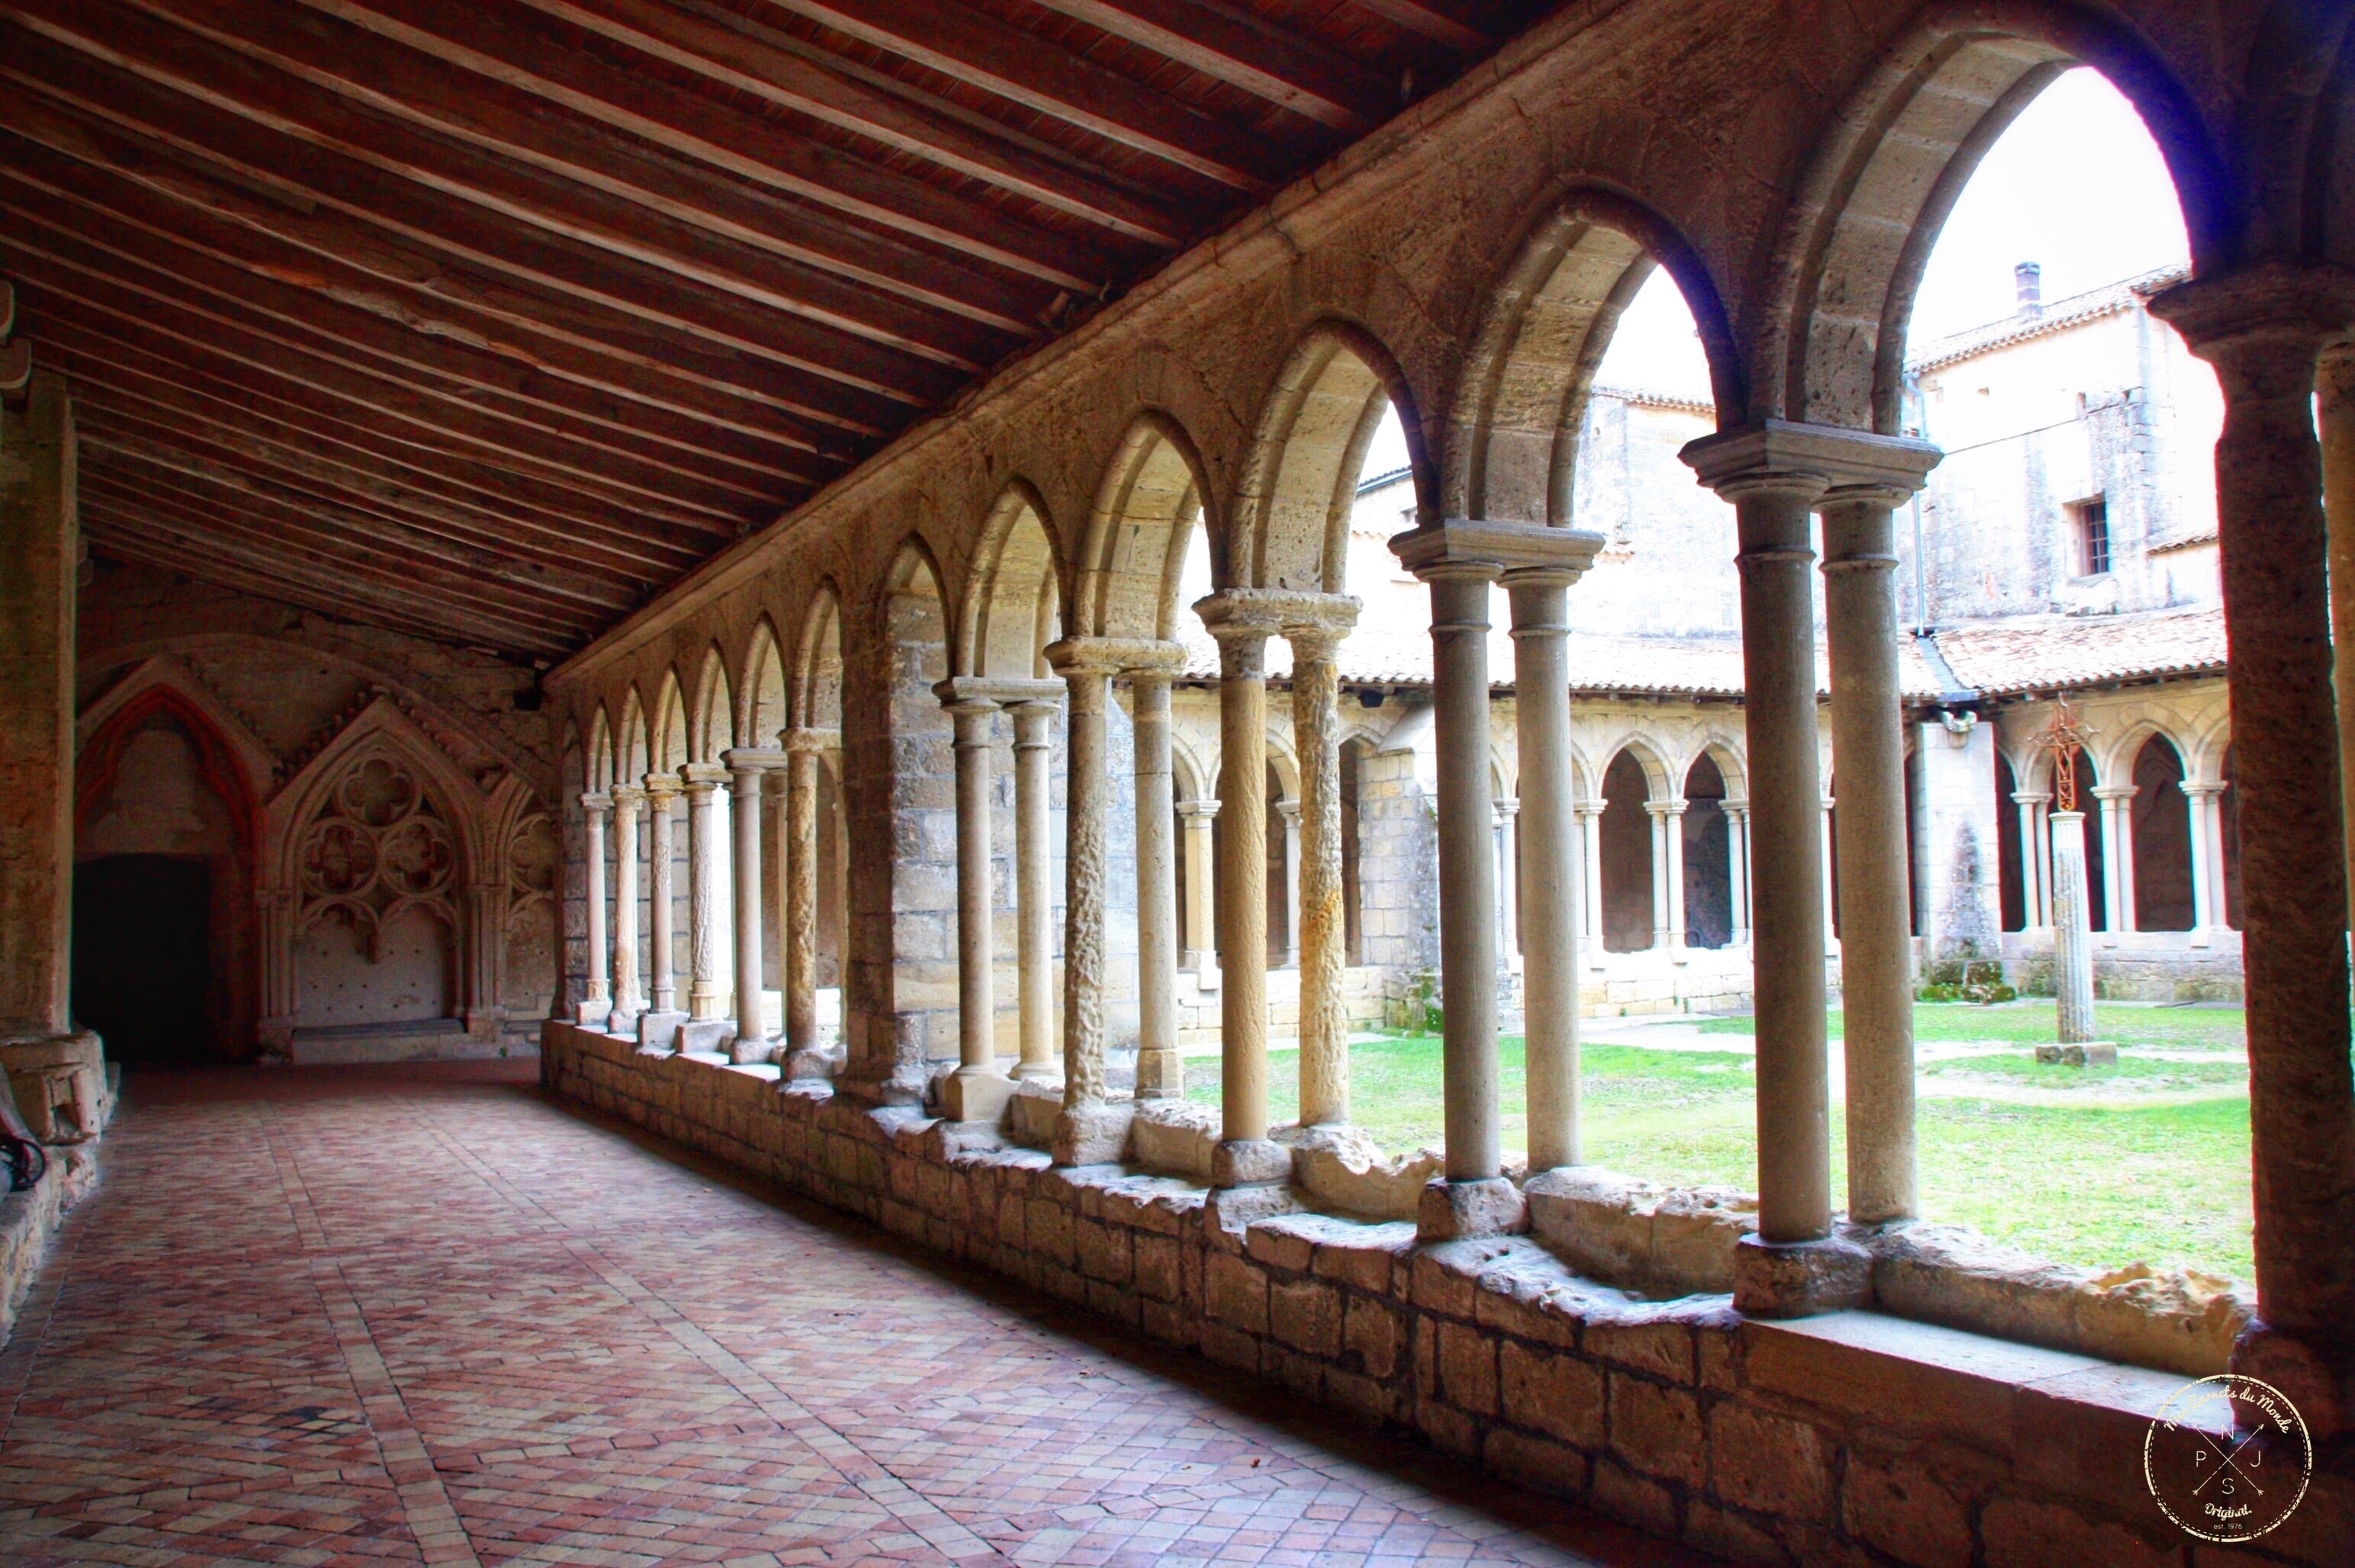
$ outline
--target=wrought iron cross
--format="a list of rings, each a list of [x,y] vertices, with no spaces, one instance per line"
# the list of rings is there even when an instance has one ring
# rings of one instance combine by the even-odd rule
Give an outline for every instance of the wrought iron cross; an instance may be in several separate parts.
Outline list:
[[[2063,696],[2056,699],[2056,708],[2051,719],[2036,738],[2036,748],[2051,753],[2053,762],[2055,807],[2063,812],[2077,811],[2076,755],[2096,731],[2080,721]]]

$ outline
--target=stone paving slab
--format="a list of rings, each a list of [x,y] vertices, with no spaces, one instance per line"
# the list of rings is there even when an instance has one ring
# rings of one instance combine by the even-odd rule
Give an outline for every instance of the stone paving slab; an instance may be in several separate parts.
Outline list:
[[[745,1191],[709,1168],[549,1103],[512,1063],[133,1077],[101,1187],[72,1215],[0,1360],[0,1561],[30,1568],[66,1563],[473,1564],[865,1563],[1487,1565],[1700,1561],[1567,1506],[1511,1495],[1426,1451],[1353,1428],[1193,1359],[1132,1346],[998,1281],[953,1269],[835,1215]]]

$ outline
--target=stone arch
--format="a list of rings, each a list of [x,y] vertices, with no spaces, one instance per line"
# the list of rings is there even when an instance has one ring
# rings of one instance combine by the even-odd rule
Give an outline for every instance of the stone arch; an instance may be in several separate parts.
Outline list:
[[[1060,635],[1062,586],[1067,578],[1067,555],[1043,499],[1030,482],[1018,477],[1008,483],[987,517],[956,619],[958,629],[952,665],[957,674],[1004,678],[1043,678],[1049,675],[1039,652]]]
[[[830,578],[820,584],[804,615],[790,682],[792,722],[800,728],[837,729],[841,720],[841,688],[840,595]]]
[[[2188,778],[2192,750],[2169,721],[2169,715],[2147,712],[2134,717],[2108,743],[2098,750],[2098,763],[2104,779],[2124,783],[2130,779],[2137,760],[2149,740],[2160,738],[2178,759]]]
[[[2123,763],[2118,776],[2136,786],[2130,808],[2135,929],[2145,931],[2190,931],[2195,923],[2191,858],[2195,851],[2186,795],[2180,786],[2188,774],[2183,752],[2167,733],[2154,725]]]
[[[614,731],[604,702],[599,701],[591,713],[584,761],[586,789],[591,792],[610,791],[615,779]]]
[[[1700,258],[1668,221],[1648,207],[1615,191],[1582,187],[1558,197],[1534,223],[1497,286],[1471,351],[1453,413],[1440,496],[1447,515],[1494,520],[1571,524],[1578,446],[1590,388],[1624,310],[1657,266],[1668,269],[1692,313],[1707,355],[1721,423],[1738,423],[1748,401],[1740,353],[1720,292]]]
[[[651,752],[645,707],[636,685],[633,683],[624,695],[621,725],[616,740],[615,759],[618,784],[626,786],[636,785],[651,766]]]
[[[2224,778],[2224,760],[2231,748],[2232,728],[2229,707],[2220,707],[2214,716],[2188,738],[2178,738],[2178,745],[2184,757],[2188,777],[2196,782],[2217,782]]]
[[[781,644],[773,620],[764,613],[757,621],[751,635],[735,688],[736,732],[740,743],[751,749],[774,744],[777,732],[788,724],[787,691]]]
[[[1597,868],[1603,913],[1602,943],[1606,951],[1629,952],[1651,948],[1655,941],[1657,868],[1655,863],[1652,821],[1645,805],[1666,795],[1666,779],[1657,756],[1639,741],[1629,741],[1615,748],[1603,772],[1600,793],[1604,804],[1598,826],[1600,859]]]
[[[687,761],[704,763],[717,763],[720,752],[738,743],[734,731],[734,709],[725,657],[716,643],[707,648],[698,677]]]
[[[1201,455],[1190,434],[1173,415],[1150,408],[1131,420],[1105,472],[1073,570],[1073,634],[1127,639],[1168,639],[1176,635],[1179,580],[1194,529],[1208,513],[1211,496]],[[1209,530],[1215,539],[1220,530],[1212,517]]]
[[[1267,395],[1226,532],[1211,531],[1212,580],[1219,588],[1272,588],[1333,592],[1344,592],[1348,528],[1363,459],[1386,407],[1395,407],[1405,433],[1420,517],[1433,515],[1438,498],[1435,478],[1423,442],[1418,400],[1394,356],[1370,332],[1352,323],[1327,319],[1310,327],[1287,357]]]
[[[1734,783],[1724,771],[1729,753],[1719,744],[1700,747],[1686,768],[1678,790],[1687,805],[1676,827],[1682,836],[1684,938],[1688,947],[1720,949],[1731,944],[1734,929],[1742,923],[1733,907],[1734,883],[1732,857],[1737,848],[1724,804],[1734,794]]]
[[[1171,746],[1173,780],[1178,801],[1188,802],[1213,798],[1218,763],[1215,755],[1206,759],[1198,754],[1192,741],[1173,726]]]
[[[2196,265],[2228,261],[2242,226],[2230,180],[2190,94],[2132,31],[2088,8],[2057,0],[1953,0],[1935,6],[1871,69],[1813,159],[1775,251],[1775,273],[1785,295],[1768,313],[1753,383],[1757,414],[1899,434],[1902,355],[1913,301],[1941,227],[1987,150],[2045,86],[2073,64],[2096,68],[2133,102],[2166,158],[2180,201]]]
[[[689,710],[676,667],[666,667],[659,685],[649,733],[649,773],[674,773],[690,759]]]
[[[2344,6],[2314,5],[2302,0],[2274,0],[2249,57],[2253,67],[2243,97],[2241,177],[2252,198],[2252,250],[2355,262],[2355,20]]]

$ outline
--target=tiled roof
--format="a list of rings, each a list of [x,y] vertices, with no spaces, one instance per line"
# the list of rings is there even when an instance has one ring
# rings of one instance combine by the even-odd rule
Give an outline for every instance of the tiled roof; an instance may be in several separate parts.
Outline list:
[[[1935,634],[1938,647],[1961,681],[1988,696],[2087,686],[2156,676],[2223,671],[2227,658],[2222,609],[2211,607],[2131,614],[2020,616],[1960,625]]]
[[[2036,315],[2016,315],[1910,347],[1906,368],[1908,375],[1921,375],[1992,350],[2075,326],[2131,307],[2155,293],[2188,279],[2187,268],[2173,265],[2048,304]]]

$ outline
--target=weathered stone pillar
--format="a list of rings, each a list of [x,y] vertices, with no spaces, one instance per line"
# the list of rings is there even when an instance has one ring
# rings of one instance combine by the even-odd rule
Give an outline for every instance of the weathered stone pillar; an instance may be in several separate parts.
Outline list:
[[[2095,1040],[2090,906],[2083,812],[2062,811],[2051,814],[2053,884],[2054,982],[2058,1008],[2057,1041],[2064,1044],[2085,1043]]]
[[[2355,824],[2355,343],[2341,341],[2324,348],[2318,357],[2316,392],[2326,523],[2343,822]],[[2355,896],[2355,838],[2349,839],[2350,896]],[[2214,902],[2221,910],[2222,891],[2219,883]],[[2225,923],[2220,912],[2212,923]]]
[[[1877,1224],[1917,1216],[1912,933],[1905,763],[1894,571],[1893,509],[1914,495],[1943,453],[1926,443],[1851,432],[1832,487],[1821,502],[1834,760],[1841,805],[1837,816],[1849,1211],[1852,1222]]]
[[[1109,804],[1106,717],[1110,677],[1125,665],[1120,655],[1135,646],[1091,638],[1069,638],[1050,645],[1045,656],[1067,686],[1066,899],[1063,1006],[1063,1104],[1051,1144],[1055,1163],[1069,1166],[1118,1161],[1124,1150],[1130,1107],[1109,1105],[1103,1062],[1106,915],[1109,869],[1106,841]]]
[[[781,733],[785,786],[782,865],[784,894],[781,901],[781,997],[787,1077],[805,1079],[828,1075],[837,1054],[820,1046],[816,1011],[816,921],[819,864],[817,807],[822,754],[839,741],[834,731],[795,727]]]
[[[2130,805],[2137,792],[2130,784],[2096,786],[2091,792],[2099,803],[2101,840],[2103,848],[2105,908],[2103,945],[2117,945],[2119,933],[2135,929],[2133,904],[2134,894]]]
[[[1518,868],[1526,1051],[1525,1088],[1529,1168],[1533,1173],[1582,1161],[1578,1015],[1580,929],[1594,904],[1593,861],[1581,855],[1598,815],[1576,801],[1572,767],[1572,721],[1567,650],[1567,591],[1590,565],[1601,536],[1558,529],[1562,555],[1550,565],[1522,565],[1506,573],[1514,647],[1519,836]],[[1587,927],[1593,954],[1601,953],[1599,931]]]
[[[1217,966],[1212,910],[1214,870],[1212,835],[1220,807],[1218,800],[1196,800],[1180,804],[1176,810],[1183,823],[1186,882],[1185,942],[1184,965],[1204,975]]]
[[[1291,1171],[1289,1154],[1268,1139],[1266,960],[1265,643],[1282,624],[1271,601],[1286,597],[1263,591],[1228,590],[1198,602],[1196,610],[1221,650],[1220,805],[1218,825],[1222,873],[1218,890],[1218,945],[1221,957],[1222,1141],[1214,1158],[1213,1185],[1223,1189],[1284,1181]]]
[[[1137,1099],[1181,1098],[1183,1087],[1178,1033],[1176,974],[1178,964],[1171,754],[1171,679],[1184,656],[1182,648],[1172,644],[1164,665],[1129,668],[1135,760],[1138,944],[1139,1042],[1135,1093]]]
[[[1282,825],[1284,892],[1283,907],[1285,913],[1284,951],[1275,967],[1296,968],[1299,963],[1298,914],[1300,904],[1300,863],[1299,802],[1295,799],[1281,799],[1274,803],[1274,809]]]
[[[1647,804],[1646,809],[1652,816],[1659,869],[1656,904],[1661,927],[1656,933],[1656,944],[1665,946],[1675,963],[1687,962],[1682,818],[1689,804],[1681,796]]]
[[[1293,912],[1292,947],[1299,970],[1300,1125],[1341,1125],[1348,1119],[1348,1029],[1343,992],[1347,962],[1346,911],[1342,868],[1337,649],[1361,608],[1356,598],[1323,596],[1316,611],[1285,622],[1284,632],[1293,654],[1292,693],[1293,728],[1301,776],[1299,805],[1287,828]]]
[[[1598,799],[1581,803],[1577,808],[1582,832],[1581,883],[1585,933],[1589,939],[1588,950],[1590,965],[1600,970],[1606,962],[1600,872],[1600,820],[1606,804]]]
[[[690,975],[687,1010],[691,1023],[719,1025],[728,1009],[728,987],[725,976],[729,943],[722,921],[726,880],[719,859],[715,794],[727,776],[726,768],[709,763],[687,764],[681,771],[687,805],[690,928],[689,933]]]
[[[638,786],[618,785],[613,790],[616,857],[614,937],[614,1001],[608,1021],[611,1031],[634,1038],[639,1017],[647,1009],[640,976],[638,943],[640,883],[639,821],[645,804],[644,791]]]
[[[1501,985],[1506,985],[1518,955],[1519,936],[1518,829],[1518,799],[1499,797],[1493,804],[1496,825],[1497,882],[1498,890],[1498,939],[1497,961]]]
[[[1751,940],[1748,809],[1747,798],[1732,798],[1721,803],[1727,832],[1730,897],[1730,946],[1746,946]]]
[[[1019,1054],[1015,1076],[1021,1080],[1054,1081],[1061,1075],[1054,1032],[1051,807],[1052,723],[1060,702],[1033,699],[1014,707],[1017,805],[1018,964]]]
[[[2177,286],[2153,298],[2150,307],[2216,368],[2226,410],[2216,463],[2229,686],[2240,818],[2259,1319],[2236,1347],[2235,1368],[2281,1388],[2318,1434],[2355,1424],[2355,1083],[2350,1083],[2347,857],[2318,850],[2345,842],[2337,758],[2316,745],[2336,727],[2321,458],[2312,421],[2318,352],[2355,325],[2355,275],[2340,268],[2263,262]]]
[[[41,371],[32,376],[22,406],[0,410],[0,1034],[42,1038],[64,1035],[69,1029],[77,579],[82,547],[78,525],[77,447],[73,409],[61,379]],[[0,307],[13,319],[14,295],[0,283]]]
[[[1869,1276],[1862,1251],[1830,1241],[1826,987],[1827,877],[1810,569],[1812,507],[1829,485],[1833,464],[1807,426],[1768,421],[1691,443],[1680,453],[1702,481],[1736,507],[1745,672],[1745,715],[1753,841],[1753,950],[1757,1050],[1760,1232],[1737,1253],[1736,1301],[1745,1310],[1785,1314],[1852,1304],[1862,1297]]]
[[[2051,842],[2049,824],[2051,806],[2049,799],[2037,804],[2035,849],[2039,864],[2039,880],[2042,900],[2042,924],[2051,925],[2052,919],[2052,898],[2053,878],[2051,861]]]
[[[2222,923],[2220,912],[2222,889],[2216,885],[2209,846],[2214,832],[2211,819],[2217,814],[2216,801],[2225,786],[2220,782],[2185,783],[2180,785],[2186,799],[2194,913],[2190,945],[2211,946],[2215,928]]]
[[[999,706],[996,700],[960,688],[971,685],[952,677],[934,687],[953,718],[954,730],[958,901],[959,1065],[940,1085],[942,1114],[953,1122],[996,1121],[1012,1092],[1013,1081],[997,1069],[995,1044],[995,969],[992,826],[994,755],[993,735]]]
[[[2018,810],[2023,886],[2023,911],[2026,926],[2033,928],[2050,924],[2049,898],[2049,875],[2045,863],[2049,851],[2041,841],[2041,808],[2051,801],[2048,792],[2015,792],[2011,797]]]
[[[769,1046],[763,1003],[764,977],[762,869],[762,799],[764,775],[778,759],[765,750],[740,749],[724,752],[721,759],[730,774],[731,851],[734,863],[735,997],[738,1027],[730,1055],[740,1062],[757,1061]]]
[[[670,1021],[668,1028],[675,1028],[677,1006],[674,942],[676,904],[676,806],[681,784],[676,774],[650,773],[644,780],[649,831],[649,1017]],[[658,1040],[644,1041],[669,1047],[670,1039],[667,1027]]]
[[[581,1025],[602,1024],[613,1010],[607,899],[607,826],[613,805],[610,795],[601,792],[585,792],[581,797],[586,826],[586,894],[587,995],[576,1012],[576,1021]]]

